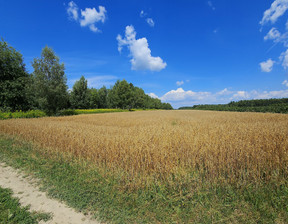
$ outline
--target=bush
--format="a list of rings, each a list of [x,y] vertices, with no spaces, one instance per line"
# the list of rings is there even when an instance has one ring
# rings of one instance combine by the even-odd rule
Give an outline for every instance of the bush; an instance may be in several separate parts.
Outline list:
[[[67,116],[78,115],[78,113],[73,109],[65,109],[67,110],[62,110],[57,113],[58,116]]]
[[[0,120],[15,118],[36,118],[43,117],[47,116],[46,113],[40,110],[32,110],[25,112],[21,111],[11,112],[0,112]]]

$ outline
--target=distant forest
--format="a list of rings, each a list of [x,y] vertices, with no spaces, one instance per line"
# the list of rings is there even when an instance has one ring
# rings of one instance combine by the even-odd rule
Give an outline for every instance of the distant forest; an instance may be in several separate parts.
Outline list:
[[[108,90],[104,85],[101,89],[88,88],[87,81],[84,76],[74,83],[72,90],[68,90],[67,81],[64,64],[60,63],[60,59],[56,56],[53,50],[47,46],[42,49],[41,57],[33,59],[32,66],[34,70],[31,75],[26,70],[22,55],[2,39],[0,42],[0,111],[4,112],[25,111],[39,109],[43,111],[48,115],[54,115],[58,112],[65,109],[92,109],[97,108],[142,109],[173,109],[169,103],[162,103],[160,99],[153,98],[146,94],[144,90],[129,83],[125,80],[119,80]]]
[[[224,111],[228,111],[249,112],[261,112],[282,113],[288,113],[288,98],[283,98],[281,99],[267,99],[247,100],[243,100],[236,102],[233,101],[227,104],[220,104],[212,105],[214,104],[199,105],[195,105],[191,107],[180,107],[179,110],[203,110]]]

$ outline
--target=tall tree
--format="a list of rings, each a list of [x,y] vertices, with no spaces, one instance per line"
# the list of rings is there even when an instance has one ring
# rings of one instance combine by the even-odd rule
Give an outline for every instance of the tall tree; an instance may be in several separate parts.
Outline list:
[[[133,107],[132,106],[132,100],[133,94],[132,89],[130,84],[125,80],[120,81],[118,80],[110,91],[109,94],[109,99],[110,107],[115,108],[119,108],[124,109]]]
[[[71,105],[72,107],[78,109],[85,109],[89,108],[89,95],[87,81],[84,77],[85,76],[81,76],[80,80],[76,81],[73,87],[71,94],[71,99],[70,97]]]
[[[34,78],[34,83],[35,89],[36,99],[40,108],[45,111],[50,115],[55,114],[59,110],[63,109],[67,107],[68,99],[68,95],[67,90],[68,88],[66,84],[67,80],[66,78],[64,64],[59,62],[59,58],[57,57],[52,49],[46,46],[46,47],[42,49],[41,58],[35,58],[32,64],[34,70],[33,74]]]
[[[104,86],[98,90],[99,103],[98,108],[108,108],[108,99],[107,101],[108,92],[107,88]]]
[[[98,90],[94,88],[90,88],[92,89],[88,89],[89,95],[89,108],[99,108],[99,99],[100,101],[99,97]]]
[[[0,108],[3,110],[15,111],[16,110],[26,110],[30,109],[29,95],[28,86],[30,82],[30,75],[26,72],[25,65],[23,61],[22,55],[18,52],[6,42],[2,39],[0,42]]]

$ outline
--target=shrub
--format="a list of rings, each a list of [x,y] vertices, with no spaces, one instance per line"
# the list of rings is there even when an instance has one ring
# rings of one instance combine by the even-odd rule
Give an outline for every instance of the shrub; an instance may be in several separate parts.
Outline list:
[[[58,116],[67,116],[78,115],[78,113],[73,109],[65,109],[67,110],[62,110],[57,113]]]

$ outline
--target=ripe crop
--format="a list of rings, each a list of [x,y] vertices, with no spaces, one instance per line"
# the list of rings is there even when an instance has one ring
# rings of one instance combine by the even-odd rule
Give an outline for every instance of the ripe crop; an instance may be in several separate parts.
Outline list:
[[[142,112],[128,112],[108,114],[91,114],[66,117],[49,117],[33,119],[16,119],[0,121],[0,127],[1,133],[18,136],[25,140],[30,141],[52,151],[72,155],[76,158],[87,160],[96,166],[116,173],[122,172],[126,183],[135,181],[133,186],[145,185],[151,178],[159,180],[171,180],[177,178],[191,178],[191,174],[195,173],[210,181],[216,180],[231,183],[242,184],[248,182],[256,183],[260,181],[280,180],[288,177],[288,115],[278,114],[250,113],[198,111],[144,111]]]

